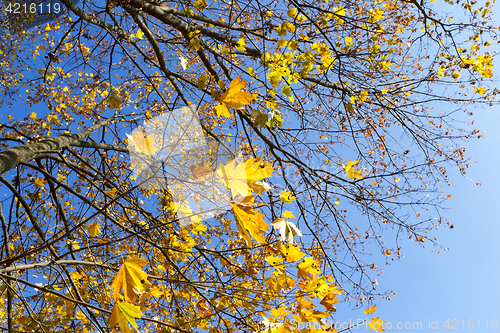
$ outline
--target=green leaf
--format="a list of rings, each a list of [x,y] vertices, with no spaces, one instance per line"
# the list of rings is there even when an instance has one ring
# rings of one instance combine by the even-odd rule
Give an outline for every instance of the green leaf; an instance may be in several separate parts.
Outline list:
[[[130,323],[134,328],[139,329],[139,328],[135,320],[136,318],[140,318],[143,314],[140,309],[140,307],[132,304],[123,302],[124,303],[117,303],[113,309],[109,322],[111,327],[115,327],[117,325],[126,333],[132,333],[128,323]]]

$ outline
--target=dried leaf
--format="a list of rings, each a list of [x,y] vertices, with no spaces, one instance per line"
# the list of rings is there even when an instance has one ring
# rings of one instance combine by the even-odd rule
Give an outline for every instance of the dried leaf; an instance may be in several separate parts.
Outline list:
[[[108,103],[109,107],[111,110],[116,109],[120,109],[121,103],[122,103],[121,99],[117,96],[112,94],[107,97],[106,102]]]
[[[188,69],[190,65],[187,59],[188,58],[183,57],[179,57],[181,68],[182,66],[183,70],[187,70]]]
[[[207,175],[211,173],[213,171],[209,164],[205,162],[205,157],[202,157],[201,161],[190,166],[190,169],[194,177],[199,180],[205,180]]]
[[[303,236],[301,232],[294,223],[293,223],[281,218],[277,218],[272,224],[279,232],[281,241],[284,242],[288,239],[288,241],[291,245],[294,241],[294,237],[298,235],[299,236]]]
[[[204,299],[200,301],[199,301],[196,306],[198,310],[198,311],[203,317],[207,316],[211,314],[211,310],[209,306],[206,304],[206,300]]]

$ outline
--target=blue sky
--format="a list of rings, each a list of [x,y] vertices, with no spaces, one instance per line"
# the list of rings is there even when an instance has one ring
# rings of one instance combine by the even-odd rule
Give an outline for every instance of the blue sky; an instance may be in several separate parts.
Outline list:
[[[467,120],[475,120],[474,128],[486,131],[486,138],[462,143],[467,149],[467,155],[477,162],[469,169],[466,177],[460,176],[458,172],[451,172],[451,179],[455,186],[444,189],[453,196],[445,205],[450,208],[445,216],[455,227],[451,230],[445,226],[431,235],[437,237],[440,244],[449,250],[438,255],[421,247],[415,242],[406,241],[402,243],[405,257],[382,268],[384,273],[378,278],[379,290],[393,290],[398,294],[387,301],[379,299],[375,302],[379,307],[373,316],[378,316],[386,322],[385,332],[407,331],[426,332],[491,332],[500,331],[500,271],[498,263],[500,256],[500,218],[499,207],[500,179],[497,174],[500,163],[500,106],[496,105],[492,107],[469,107],[475,114]],[[359,309],[353,310],[339,304],[336,319],[341,324],[367,318]],[[499,82],[499,64],[496,60],[493,82]],[[369,332],[365,324],[351,332]],[[493,12],[499,23],[500,9],[497,5]],[[483,186],[477,186],[475,182],[480,182]]]
[[[422,327],[409,330],[421,332],[447,332],[451,331],[470,332],[487,332],[500,330],[500,286],[499,282],[500,234],[499,203],[500,179],[497,174],[500,163],[500,111],[498,106],[487,108],[474,108],[475,127],[487,132],[485,138],[463,143],[467,148],[467,153],[477,162],[469,170],[465,178],[455,172],[451,172],[453,181],[456,186],[445,189],[453,195],[445,205],[451,208],[445,216],[456,226],[451,230],[445,227],[433,233],[441,245],[450,249],[438,255],[421,247],[415,242],[402,242],[405,257],[382,268],[384,273],[378,278],[379,290],[393,290],[398,294],[389,301],[375,300],[379,307],[374,315],[392,324],[392,329],[386,327],[386,331],[405,331],[409,329],[397,329],[398,321],[410,328],[414,323],[422,323]],[[336,321],[343,322],[365,318],[361,311],[339,306]],[[367,332],[365,325],[352,332]],[[434,323],[433,328],[429,328],[429,322]],[[477,186],[475,182],[481,182],[483,186]]]
[[[500,271],[496,262],[500,256],[500,222],[496,208],[500,186],[500,180],[497,174],[497,169],[500,164],[500,111],[498,105],[487,109],[477,108],[474,113],[475,128],[486,131],[486,138],[464,143],[467,148],[467,154],[472,156],[477,163],[468,171],[467,178],[460,176],[458,172],[452,172],[452,181],[457,186],[446,189],[454,196],[445,204],[451,208],[446,216],[456,227],[452,230],[444,227],[432,234],[438,238],[441,245],[451,249],[438,255],[423,248],[413,241],[403,242],[404,258],[387,266],[380,265],[384,272],[378,279],[379,290],[393,290],[398,294],[389,301],[378,299],[374,302],[380,306],[374,314],[392,325],[392,330],[386,325],[386,332],[414,330],[420,332],[447,332],[453,330],[463,332],[486,332],[500,330],[500,286],[497,281]],[[336,320],[341,323],[366,318],[359,309],[353,310],[339,302]],[[368,332],[367,328],[362,324],[355,332]],[[402,324],[402,328],[397,330],[398,323]],[[476,182],[481,182],[483,186],[476,186]],[[29,114],[32,110],[22,110]]]
[[[463,143],[467,148],[467,155],[472,156],[475,163],[468,171],[466,177],[462,177],[456,172],[452,172],[452,180],[456,187],[446,189],[452,196],[446,206],[451,208],[445,216],[455,225],[454,229],[442,228],[432,234],[438,238],[439,243],[450,250],[437,255],[420,247],[414,242],[406,242],[403,246],[404,258],[383,268],[384,274],[378,278],[379,290],[393,290],[398,294],[389,301],[377,300],[376,304],[380,306],[374,314],[391,325],[392,329],[386,326],[386,332],[394,331],[443,332],[491,332],[500,331],[500,285],[499,281],[500,235],[499,201],[500,181],[498,170],[500,163],[500,105],[490,107],[469,107],[475,113],[469,120],[475,119],[474,127],[486,132],[486,138]],[[364,315],[358,310],[343,309],[339,308],[339,321],[362,319]],[[500,64],[496,60],[493,82],[498,82]],[[368,332],[364,325],[352,332]],[[497,18],[500,14],[498,5],[493,12]],[[483,186],[477,186],[475,182],[481,182]]]

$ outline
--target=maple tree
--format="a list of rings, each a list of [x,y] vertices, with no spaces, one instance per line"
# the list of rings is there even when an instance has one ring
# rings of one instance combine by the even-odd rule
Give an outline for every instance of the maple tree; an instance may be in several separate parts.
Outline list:
[[[332,332],[320,326],[335,314],[338,301],[350,301],[366,308],[367,328],[383,332],[383,318],[374,317],[376,296],[390,298],[391,292],[378,292],[374,277],[381,270],[362,253],[378,251],[387,262],[403,256],[398,239],[404,235],[423,246],[438,245],[429,231],[450,224],[440,213],[450,165],[464,175],[471,163],[460,141],[483,136],[477,128],[457,128],[453,117],[472,103],[496,104],[497,88],[489,88],[494,53],[487,48],[498,39],[498,29],[491,22],[492,3],[461,0],[434,5],[434,1],[267,1],[97,1],[77,3],[64,0],[65,14],[27,30],[32,18],[6,12],[11,0],[3,0],[0,28],[0,81],[2,114],[0,165],[2,245],[0,264],[0,327],[8,332],[199,332],[287,332],[297,330],[297,323],[317,323],[301,332]],[[389,244],[381,238],[396,229],[396,241]],[[453,11],[458,20],[442,13]]]

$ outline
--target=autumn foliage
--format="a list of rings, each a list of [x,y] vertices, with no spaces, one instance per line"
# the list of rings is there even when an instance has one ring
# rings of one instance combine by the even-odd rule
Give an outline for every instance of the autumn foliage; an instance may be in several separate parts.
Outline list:
[[[449,173],[465,174],[471,163],[462,142],[480,136],[466,107],[473,103],[496,104],[497,89],[488,87],[494,64],[488,47],[498,39],[498,30],[491,22],[491,2],[445,1],[438,6],[432,1],[267,1],[80,1],[62,0],[65,12],[48,23],[28,29],[30,17],[8,15],[10,0],[2,1],[3,20],[0,24],[1,151],[0,160],[1,213],[0,329],[11,332],[333,332],[323,324],[338,319],[336,304],[343,301],[364,309],[368,329],[383,332],[383,319],[375,315],[377,299],[390,298],[392,291],[378,291],[376,276],[381,272],[376,263],[391,262],[403,255],[399,240],[402,236],[438,252],[439,245],[430,230],[451,224],[441,214],[441,203],[450,197],[442,189],[450,183]],[[165,120],[179,110],[186,113],[203,135]],[[184,171],[169,177],[166,172],[179,167]],[[194,137],[204,144],[195,145],[185,137]]]

